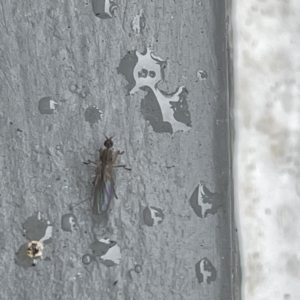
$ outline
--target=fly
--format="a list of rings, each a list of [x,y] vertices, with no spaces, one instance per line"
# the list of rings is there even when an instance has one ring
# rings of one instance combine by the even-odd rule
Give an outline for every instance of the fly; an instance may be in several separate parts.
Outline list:
[[[89,160],[83,164],[88,164],[92,163],[96,165],[96,175],[93,182],[92,201],[92,212],[99,215],[107,212],[109,208],[113,195],[117,198],[115,190],[115,185],[113,177],[113,168],[121,167],[130,170],[123,164],[119,165],[115,165],[118,156],[124,153],[124,151],[113,151],[113,143],[112,138],[107,138],[106,136],[106,141],[104,143],[105,148],[99,148],[99,158],[97,162]]]

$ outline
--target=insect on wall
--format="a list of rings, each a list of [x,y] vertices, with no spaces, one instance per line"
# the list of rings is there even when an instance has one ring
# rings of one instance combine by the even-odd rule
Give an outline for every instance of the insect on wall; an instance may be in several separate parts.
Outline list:
[[[131,170],[130,168],[126,168],[126,165],[122,164],[119,165],[115,164],[117,160],[118,156],[124,153],[124,151],[114,151],[112,137],[110,138],[106,137],[104,144],[105,147],[99,149],[99,159],[96,161],[89,160],[83,164],[90,164],[92,163],[96,165],[96,174],[95,178],[93,182],[92,199],[91,198],[92,206],[92,213],[100,215],[106,213],[108,210],[113,196],[117,197],[115,190],[115,183],[113,173],[114,168],[124,168],[127,170]]]

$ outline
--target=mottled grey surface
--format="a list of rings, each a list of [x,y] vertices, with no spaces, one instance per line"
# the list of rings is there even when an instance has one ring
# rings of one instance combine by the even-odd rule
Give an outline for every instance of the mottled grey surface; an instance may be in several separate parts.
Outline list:
[[[68,1],[60,2],[31,0],[26,2],[2,0],[0,8],[1,95],[0,126],[0,163],[1,169],[0,190],[1,261],[0,266],[2,286],[0,299],[100,299],[155,299],[159,300],[174,299],[233,299],[239,296],[239,273],[233,210],[231,167],[230,96],[227,11],[223,1],[200,2],[146,1],[119,1],[111,19],[96,18],[95,2]],[[188,92],[186,99],[192,126],[185,131],[174,129],[164,132],[154,132],[152,121],[145,120],[140,101],[147,101],[147,91],[140,90],[128,96],[126,79],[116,70],[128,51],[138,50],[141,54],[146,47],[152,49],[154,54],[166,60],[165,80],[158,83],[158,89],[170,95],[183,85]],[[118,199],[114,199],[107,217],[92,216],[89,200],[69,210],[71,206],[90,197],[94,170],[82,163],[88,159],[96,159],[105,139],[104,134],[114,136],[115,148],[126,151],[118,161],[132,167],[131,172],[118,169],[116,183]],[[23,235],[22,224],[39,211],[49,218],[53,226],[52,243],[45,245],[43,256],[36,265],[25,268],[15,263],[17,251],[28,241]],[[198,217],[189,201],[200,181],[204,181],[207,188],[219,197],[223,203],[215,212]],[[73,213],[79,230],[70,231],[62,228],[62,216]],[[143,212],[146,207],[153,207],[164,219],[159,223],[154,210],[153,226],[149,226],[152,218],[144,219]],[[199,80],[199,69],[207,72],[207,80]],[[116,243],[113,248],[103,245],[107,239]],[[120,263],[116,263],[119,249],[121,253]],[[159,112],[161,104],[154,109]],[[140,22],[142,30],[136,28]]]

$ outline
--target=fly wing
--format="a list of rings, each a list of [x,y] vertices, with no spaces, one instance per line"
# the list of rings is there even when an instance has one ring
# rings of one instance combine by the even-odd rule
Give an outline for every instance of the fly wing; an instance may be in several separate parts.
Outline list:
[[[106,212],[110,206],[111,200],[114,194],[114,183],[112,178],[106,174],[105,175],[103,179],[100,175],[97,175],[94,185],[92,199],[92,210],[94,214],[101,214]]]

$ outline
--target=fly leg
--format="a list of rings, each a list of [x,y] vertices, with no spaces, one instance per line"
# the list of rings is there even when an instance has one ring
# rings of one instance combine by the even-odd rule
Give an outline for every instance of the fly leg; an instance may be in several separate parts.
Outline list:
[[[123,154],[125,152],[123,151],[117,151],[113,153],[112,160],[113,167],[116,168],[121,167],[127,170],[131,170],[131,168],[126,168],[126,165],[122,164],[123,165],[114,165],[114,164],[116,161],[118,156]]]
[[[86,161],[88,162],[82,162],[87,165],[88,165],[92,163],[96,165],[98,164],[94,161],[88,160]]]
[[[121,164],[123,165],[115,165],[112,167],[117,168],[121,167],[127,170],[131,170],[131,168],[127,168],[125,164]]]
[[[113,165],[116,161],[119,155],[123,154],[124,152],[125,151],[119,152],[121,151],[115,151],[112,155],[112,163]]]

